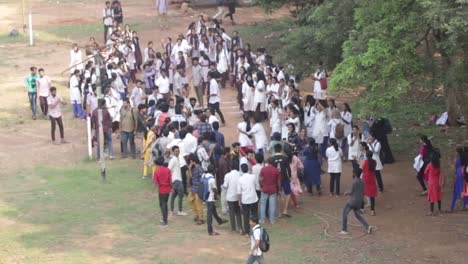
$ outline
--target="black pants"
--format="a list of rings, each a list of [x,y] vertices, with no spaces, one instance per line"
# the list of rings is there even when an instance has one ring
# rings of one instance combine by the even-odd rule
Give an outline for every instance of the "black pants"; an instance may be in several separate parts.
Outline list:
[[[379,170],[377,170],[375,171],[377,182],[380,192],[383,192],[384,191],[384,187],[381,171]]]
[[[229,202],[228,200],[229,213],[231,226],[232,231],[241,230],[242,230],[242,223],[241,218],[240,207],[238,201],[233,202]]]
[[[217,103],[212,104],[208,104],[208,107],[210,108],[210,112],[213,114],[217,112],[220,117],[222,123],[224,124],[225,122],[224,116],[220,109],[220,105],[218,101]]]
[[[430,204],[430,208],[431,212],[434,212],[434,203],[431,202]],[[438,210],[441,211],[441,201],[436,202],[438,203]]]
[[[207,223],[208,233],[211,234],[213,233],[213,226],[212,228],[213,217],[215,218],[218,223],[218,224],[222,224],[222,220],[217,213],[215,201],[211,201],[213,202],[206,202],[207,206]]]
[[[371,205],[371,210],[374,211],[375,211],[375,197],[369,197]],[[361,208],[362,209],[364,209],[364,203],[363,201]]]
[[[161,194],[160,192],[159,197],[159,204],[161,212],[163,219],[162,219],[165,224],[169,223],[168,222],[168,206],[169,194]]]
[[[62,119],[62,117],[55,118],[51,116],[49,116],[49,118],[51,122],[51,135],[52,141],[55,141],[56,138],[55,137],[56,124],[58,124],[60,133],[60,138],[63,139],[64,139],[64,129]]]
[[[187,172],[188,168],[187,166],[183,166],[182,168],[181,166],[181,173],[183,186],[183,190],[185,195],[188,195],[187,188]]]
[[[417,175],[417,178],[421,186],[423,191],[426,191],[427,190],[426,185],[424,179],[424,173],[427,166],[427,162],[426,164],[425,162],[419,171]]]
[[[229,13],[226,14],[225,17],[230,17],[231,21],[233,21],[234,20],[233,15],[235,14],[236,10],[235,11],[236,3],[234,2],[232,3],[228,3],[228,7]]]
[[[44,116],[47,116],[48,112],[48,108],[47,97],[39,96],[40,106],[42,112]]]
[[[251,215],[252,216],[256,216],[257,218],[258,210],[258,205],[257,203],[253,203],[251,204],[242,204],[243,215],[244,225],[244,231],[247,235],[249,233],[250,229],[250,223],[249,223]]]
[[[171,197],[171,212],[174,212],[174,206],[176,197],[178,197],[178,211],[181,212],[182,212],[183,197],[184,195],[183,187],[183,183],[179,180],[175,180],[172,184],[173,190]]]
[[[330,193],[333,194],[340,195],[340,181],[341,173],[330,173]]]

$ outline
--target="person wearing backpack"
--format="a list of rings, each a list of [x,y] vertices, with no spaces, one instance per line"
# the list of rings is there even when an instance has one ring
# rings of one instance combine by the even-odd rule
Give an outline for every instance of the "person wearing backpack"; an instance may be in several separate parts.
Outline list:
[[[246,264],[252,264],[256,262],[260,264],[264,264],[265,263],[263,253],[260,247],[262,242],[262,229],[260,225],[259,226],[259,222],[258,218],[254,216],[250,218],[250,222],[249,222],[251,229],[251,240],[249,257],[248,258]]]
[[[228,222],[227,220],[221,218],[218,214],[216,210],[216,205],[215,201],[216,201],[215,197],[218,191],[216,185],[215,177],[213,175],[215,168],[211,163],[208,167],[207,172],[202,176],[202,180],[204,187],[205,192],[204,193],[204,199],[206,196],[207,214],[207,222],[208,234],[211,236],[216,236],[220,235],[219,233],[214,231],[212,226],[213,218],[214,217],[220,226],[221,225]]]

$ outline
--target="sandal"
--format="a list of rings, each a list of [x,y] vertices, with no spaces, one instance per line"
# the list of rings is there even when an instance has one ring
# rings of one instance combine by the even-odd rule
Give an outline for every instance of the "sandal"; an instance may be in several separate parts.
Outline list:
[[[433,212],[429,212],[431,213],[427,213],[426,216],[435,216]]]

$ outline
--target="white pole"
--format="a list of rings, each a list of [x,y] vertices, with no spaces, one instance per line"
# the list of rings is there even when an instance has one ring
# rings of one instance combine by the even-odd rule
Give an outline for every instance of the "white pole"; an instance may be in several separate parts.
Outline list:
[[[32,22],[32,13],[29,13],[29,42],[30,46],[33,46],[34,42],[33,44],[33,37]]]
[[[92,160],[92,136],[91,123],[91,119],[88,115],[87,117],[87,125],[88,143],[88,155],[90,160]]]

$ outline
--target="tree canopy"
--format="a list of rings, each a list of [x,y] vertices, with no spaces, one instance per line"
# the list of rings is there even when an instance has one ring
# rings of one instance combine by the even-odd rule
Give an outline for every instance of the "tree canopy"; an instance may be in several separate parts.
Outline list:
[[[449,115],[455,117],[462,112],[468,118],[468,107],[464,104],[468,99],[467,75],[468,61],[468,0],[347,0],[307,1],[303,2],[282,0],[258,0],[258,3],[271,10],[286,4],[302,7],[295,14],[295,29],[282,39],[284,45],[280,53],[287,54],[288,60],[295,62],[294,66],[303,72],[310,73],[318,61],[323,61],[332,72],[329,87],[334,91],[350,89],[360,86],[366,88],[358,102],[361,115],[378,114],[388,110],[405,95],[424,89],[430,91],[442,86],[446,95]]]

